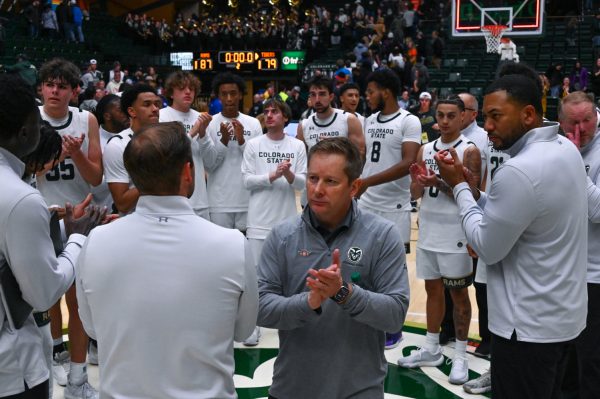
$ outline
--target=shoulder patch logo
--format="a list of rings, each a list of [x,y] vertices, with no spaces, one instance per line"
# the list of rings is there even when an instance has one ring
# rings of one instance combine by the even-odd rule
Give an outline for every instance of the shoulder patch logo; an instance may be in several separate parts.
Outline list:
[[[361,248],[357,247],[352,247],[348,250],[347,254],[348,260],[353,263],[355,263],[359,262],[362,257],[363,252]]]

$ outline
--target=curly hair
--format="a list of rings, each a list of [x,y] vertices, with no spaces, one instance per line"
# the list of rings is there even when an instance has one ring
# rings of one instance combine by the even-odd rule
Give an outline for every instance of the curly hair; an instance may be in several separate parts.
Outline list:
[[[22,160],[26,165],[29,172],[34,173],[42,169],[46,163],[53,161],[57,161],[60,157],[62,150],[62,138],[54,128],[46,121],[42,120],[40,126],[40,140],[37,147],[33,152],[22,159]]]

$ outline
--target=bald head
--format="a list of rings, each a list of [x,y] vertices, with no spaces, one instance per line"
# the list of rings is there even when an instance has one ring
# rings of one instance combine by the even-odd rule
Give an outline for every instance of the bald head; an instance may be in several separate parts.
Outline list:
[[[461,129],[467,128],[472,122],[476,120],[478,113],[478,102],[476,98],[469,93],[460,93],[459,96],[464,103],[465,107],[464,120],[463,118]]]
[[[179,122],[166,122],[147,125],[138,132],[127,145],[123,155],[125,167],[135,185],[142,195],[181,195],[181,178],[184,167],[188,164],[193,165],[190,141],[186,134],[183,125]],[[193,190],[193,180],[190,195]]]

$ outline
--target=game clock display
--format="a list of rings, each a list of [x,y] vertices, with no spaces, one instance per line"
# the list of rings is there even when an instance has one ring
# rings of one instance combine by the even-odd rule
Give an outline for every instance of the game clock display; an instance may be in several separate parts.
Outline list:
[[[198,57],[194,61],[194,69],[201,71],[221,71],[225,70],[248,71],[275,71],[279,70],[279,51],[243,51],[236,51],[200,52]]]

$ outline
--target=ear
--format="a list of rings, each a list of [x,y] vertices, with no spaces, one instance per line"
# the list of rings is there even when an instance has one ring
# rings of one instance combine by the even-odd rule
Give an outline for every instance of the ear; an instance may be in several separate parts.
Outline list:
[[[538,117],[538,115],[533,105],[527,105],[521,109],[521,116],[522,122],[526,127],[530,127],[531,126],[537,121]]]
[[[128,107],[127,110],[127,116],[131,118],[135,118],[136,117],[136,113],[134,108],[132,107]]]
[[[351,184],[351,193],[350,191],[351,198],[354,198],[358,192],[362,184],[362,179],[360,178],[356,178]]]

